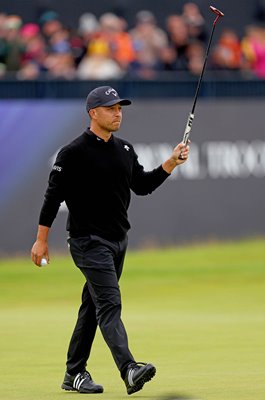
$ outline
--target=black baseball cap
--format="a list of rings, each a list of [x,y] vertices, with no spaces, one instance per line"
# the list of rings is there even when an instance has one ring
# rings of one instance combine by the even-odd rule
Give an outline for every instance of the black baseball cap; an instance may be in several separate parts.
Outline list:
[[[131,101],[128,99],[123,99],[119,97],[119,95],[115,89],[110,86],[102,86],[96,88],[89,93],[86,100],[86,107],[87,111],[88,111],[94,108],[102,106],[110,106],[118,103],[122,105],[126,106],[131,104]]]

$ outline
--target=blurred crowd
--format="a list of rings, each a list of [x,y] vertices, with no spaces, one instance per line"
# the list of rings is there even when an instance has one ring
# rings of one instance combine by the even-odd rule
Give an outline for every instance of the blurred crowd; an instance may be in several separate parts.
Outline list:
[[[24,23],[19,15],[8,15],[0,11],[0,79],[11,75],[20,80],[35,80],[42,76],[52,79],[63,79],[70,80],[75,79],[94,80],[116,79],[127,77],[146,79],[153,79],[167,72],[187,71],[191,75],[199,75],[203,66],[205,50],[209,37],[209,33],[206,28],[205,21],[196,3],[189,2],[184,5],[181,13],[168,16],[165,22],[165,29],[159,26],[153,13],[147,9],[136,13],[134,26],[129,28],[126,20],[113,13],[106,13],[97,18],[94,14],[86,13],[80,16],[76,30],[64,25],[55,11],[47,11],[41,15],[37,23]],[[238,71],[252,77],[265,79],[265,25],[257,24],[246,27],[242,38],[232,28],[222,28],[220,23],[217,42],[213,45],[208,62],[208,68],[215,70],[230,71]]]

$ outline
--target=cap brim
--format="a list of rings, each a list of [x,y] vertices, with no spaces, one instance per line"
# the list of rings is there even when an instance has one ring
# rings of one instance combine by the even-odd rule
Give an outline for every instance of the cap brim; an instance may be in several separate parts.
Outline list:
[[[110,106],[117,104],[119,104],[123,106],[127,106],[132,104],[131,100],[127,99],[123,99],[115,100],[116,99],[112,100],[101,105],[101,106],[105,107]]]

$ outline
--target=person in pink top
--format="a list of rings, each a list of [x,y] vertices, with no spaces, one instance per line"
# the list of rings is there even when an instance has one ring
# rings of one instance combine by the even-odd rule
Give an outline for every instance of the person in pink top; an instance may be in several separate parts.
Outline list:
[[[263,79],[265,78],[265,28],[262,26],[252,26],[247,28],[246,34],[242,41],[242,49],[245,61],[244,65],[246,69],[252,71],[256,77]]]

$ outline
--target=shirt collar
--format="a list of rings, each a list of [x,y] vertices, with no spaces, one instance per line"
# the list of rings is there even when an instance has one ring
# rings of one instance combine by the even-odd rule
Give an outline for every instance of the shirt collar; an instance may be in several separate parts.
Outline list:
[[[113,142],[113,133],[107,143],[102,138],[101,138],[95,134],[95,133],[91,131],[89,127],[86,129],[86,133],[95,141],[99,143],[101,142],[102,143],[106,143],[106,144],[112,142]]]

